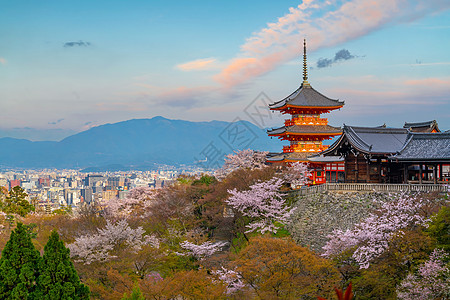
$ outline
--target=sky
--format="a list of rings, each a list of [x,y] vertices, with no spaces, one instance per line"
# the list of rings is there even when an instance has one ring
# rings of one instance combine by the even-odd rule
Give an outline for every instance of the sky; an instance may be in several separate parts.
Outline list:
[[[327,115],[330,125],[338,126],[347,125],[374,126],[384,124],[400,128],[406,122],[437,120],[442,131],[450,128],[450,0],[381,0],[229,1],[194,0],[190,1],[98,0],[94,1],[40,0],[0,0],[0,137],[26,138],[33,140],[59,140],[67,136],[102,124],[157,116],[194,121],[228,120],[247,119],[263,128],[281,126],[286,116],[267,112],[267,104],[283,99],[299,87],[302,81],[303,38],[307,39],[308,81],[318,91],[331,98],[345,101],[344,107]]]

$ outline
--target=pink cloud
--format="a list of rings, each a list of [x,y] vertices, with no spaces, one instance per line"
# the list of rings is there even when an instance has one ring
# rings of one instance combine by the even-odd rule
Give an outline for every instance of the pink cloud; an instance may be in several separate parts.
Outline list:
[[[330,10],[336,3],[329,1],[319,4],[312,1],[306,1],[294,8],[289,8],[289,13],[279,19],[274,23],[269,23],[266,27],[255,33],[241,47],[241,52],[218,74],[214,76],[215,80],[229,88],[238,85],[270,71],[278,66],[291,60],[301,54],[301,42],[305,36],[308,40],[308,49],[313,50],[336,45],[363,36],[388,24],[413,19],[441,9],[450,7],[450,2],[443,0],[431,0],[418,4],[412,0],[354,0],[344,3],[339,7],[324,14],[320,12]]]
[[[407,80],[403,83],[409,86],[425,86],[431,88],[445,88],[450,90],[450,78],[443,78],[445,79],[437,78],[424,78],[426,79],[414,80]]]
[[[204,59],[199,59],[181,64],[178,64],[176,67],[181,70],[184,71],[206,70],[208,69],[215,68],[216,64],[215,65],[216,59],[214,58],[208,58]]]
[[[219,86],[199,87],[190,88],[180,87],[161,94],[163,102],[169,105],[191,107],[193,103],[199,102],[211,95],[212,92],[229,93],[236,89],[236,87],[252,81],[257,77],[265,74],[301,55],[303,38],[307,37],[308,51],[334,46],[363,36],[391,24],[410,21],[450,7],[450,2],[446,0],[431,0],[419,2],[412,0],[351,0],[343,2],[333,1],[318,2],[313,0],[304,0],[302,4],[289,8],[289,12],[273,23],[268,23],[266,27],[252,34],[240,48],[240,52],[233,58],[216,74],[212,78]],[[177,66],[180,70],[197,70],[210,67],[216,64],[215,59],[209,58],[191,61]]]

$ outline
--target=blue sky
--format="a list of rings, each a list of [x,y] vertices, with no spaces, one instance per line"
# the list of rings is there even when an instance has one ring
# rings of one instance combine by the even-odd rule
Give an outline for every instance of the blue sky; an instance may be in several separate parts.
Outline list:
[[[446,0],[414,1],[403,0],[255,1],[47,1],[0,1],[0,136],[55,140],[90,127],[135,118],[149,118],[159,115],[169,118],[197,121],[249,119],[248,107],[262,105],[261,101],[252,102],[262,91],[273,101],[280,100],[296,89],[301,81],[301,42],[307,37],[308,51],[309,81],[314,88],[331,98],[345,100],[344,108],[327,116],[332,125],[380,125],[401,126],[406,122],[437,119],[441,129],[450,130],[450,2]],[[273,114],[258,125],[265,127],[281,125],[284,117]]]

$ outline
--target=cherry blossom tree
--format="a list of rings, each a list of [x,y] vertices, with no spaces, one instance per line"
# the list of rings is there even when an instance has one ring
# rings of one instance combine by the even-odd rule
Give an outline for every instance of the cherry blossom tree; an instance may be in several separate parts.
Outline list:
[[[215,253],[221,251],[223,247],[228,243],[226,242],[220,241],[214,243],[210,241],[205,242],[199,245],[186,241],[183,242],[179,245],[184,249],[189,251],[183,255],[190,255],[200,260],[211,256]]]
[[[343,231],[339,229],[334,230],[329,236],[329,240],[323,248],[325,251],[322,256],[329,257],[335,256],[346,250],[355,247],[352,257],[359,264],[360,268],[368,268],[373,259],[380,256],[388,247],[389,241],[394,234],[401,234],[401,230],[409,226],[420,225],[425,225],[428,220],[420,214],[420,210],[430,201],[417,196],[419,195],[412,196],[405,193],[401,193],[397,195],[391,195],[392,200],[382,204],[380,210],[376,213],[370,214],[368,218],[358,224],[351,230]]]
[[[105,212],[107,216],[112,217],[122,217],[126,218],[136,209],[141,209],[140,217],[146,217],[146,214],[141,212],[148,210],[151,207],[158,192],[156,190],[149,187],[138,187],[131,190],[127,196],[123,199],[114,198],[104,203],[105,207]]]
[[[278,178],[273,178],[267,181],[261,182],[252,185],[249,190],[243,191],[238,191],[237,189],[229,190],[228,191],[231,195],[225,202],[233,208],[240,212],[244,216],[250,217],[253,221],[245,227],[249,228],[246,233],[255,231],[256,230],[262,233],[267,231],[277,233],[277,226],[275,222],[286,223],[294,210],[293,208],[289,207],[280,192],[280,188],[283,184],[283,180]]]
[[[71,256],[81,262],[88,264],[97,261],[106,261],[115,257],[111,252],[119,247],[123,245],[128,249],[135,252],[139,251],[143,245],[151,245],[157,248],[159,247],[159,240],[155,237],[151,235],[144,235],[145,231],[142,227],[140,227],[133,229],[129,226],[126,220],[121,220],[114,223],[108,220],[105,228],[97,230],[97,233],[90,235],[84,235],[76,238],[75,242],[67,246],[70,250]]]
[[[397,289],[397,294],[398,298],[407,300],[412,299],[424,300],[441,299],[450,299],[450,271],[445,262],[448,256],[446,252],[440,249],[435,249],[431,254],[429,260],[420,266],[416,274],[409,274],[400,284]]]
[[[212,274],[217,276],[219,280],[223,282],[226,285],[227,291],[226,293],[229,295],[233,294],[246,287],[242,280],[242,276],[237,272],[234,270],[227,269],[222,266],[221,265],[221,269],[216,270],[212,271]]]
[[[310,174],[309,167],[308,169],[308,164],[299,162],[295,162],[285,167],[281,177],[285,182],[289,184],[294,188],[305,185],[309,181],[308,177]]]
[[[250,149],[245,149],[247,150],[234,151],[235,154],[229,154],[225,156],[225,162],[222,168],[218,170],[215,174],[217,178],[223,178],[233,171],[241,168],[246,169],[252,170],[257,169],[261,169],[266,167],[266,156],[268,152],[259,151],[255,151]]]

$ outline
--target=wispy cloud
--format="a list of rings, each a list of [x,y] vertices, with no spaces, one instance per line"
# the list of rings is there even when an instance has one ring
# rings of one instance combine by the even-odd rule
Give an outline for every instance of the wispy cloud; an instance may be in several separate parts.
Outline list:
[[[347,1],[333,0],[320,2],[312,0],[304,0],[299,6],[289,8],[289,13],[281,17],[275,23],[268,23],[266,27],[252,34],[240,48],[239,52],[220,67],[220,71],[212,77],[214,84],[208,87],[185,87],[181,86],[170,91],[162,93],[163,103],[171,106],[190,107],[216,93],[225,94],[234,92],[257,77],[265,74],[301,55],[303,38],[307,38],[308,50],[313,51],[323,48],[335,46],[363,36],[392,24],[411,21],[450,7],[450,2],[446,0],[417,1],[413,0],[351,0]],[[184,71],[197,70],[210,67],[218,62],[208,58],[193,61],[178,65],[179,69]],[[354,57],[348,50],[342,48],[329,63],[350,59]]]
[[[217,63],[216,65],[217,60],[214,58],[207,58],[203,59],[199,59],[192,61],[176,65],[177,68],[183,71],[189,71],[206,70],[210,69],[217,68]]]
[[[92,45],[90,44],[92,43],[80,40],[75,42],[73,41],[69,42],[65,42],[63,46],[63,47],[67,48],[78,47],[87,47]]]
[[[0,58],[0,64],[5,65],[7,64],[7,60],[5,58],[1,57]]]
[[[49,125],[55,125],[63,121],[64,119],[65,118],[60,118],[62,119],[59,119],[55,121],[51,122],[48,122]]]
[[[319,68],[330,67],[332,64],[337,62],[349,60],[355,58],[356,56],[351,54],[347,49],[343,49],[338,51],[333,59],[325,58],[321,58],[317,61],[316,65],[318,69]]]
[[[412,0],[356,0],[345,2],[328,1],[319,4],[311,0],[306,0],[295,8],[290,8],[290,12],[273,23],[269,23],[266,27],[252,35],[241,47],[241,52],[218,74],[213,79],[227,87],[238,85],[273,70],[281,64],[291,60],[300,54],[301,45],[300,44],[305,36],[308,40],[308,49],[313,50],[333,46],[358,38],[383,27],[389,24],[412,20],[443,9],[450,7],[450,2],[443,0],[432,0],[424,2],[419,2]]]
[[[432,105],[450,104],[448,100],[448,95],[450,92],[450,78],[429,78],[418,80],[412,80],[408,79],[404,80],[400,79],[394,82],[388,79],[384,80],[376,79],[372,85],[368,85],[370,78],[366,78],[361,80],[357,78],[353,79],[345,79],[341,78],[335,80],[348,82],[347,87],[338,87],[330,89],[329,93],[341,95],[344,100],[352,105],[371,107],[376,106],[385,108],[394,105],[414,105],[424,107]],[[375,87],[383,86],[382,90]],[[364,88],[357,88],[362,86]]]

